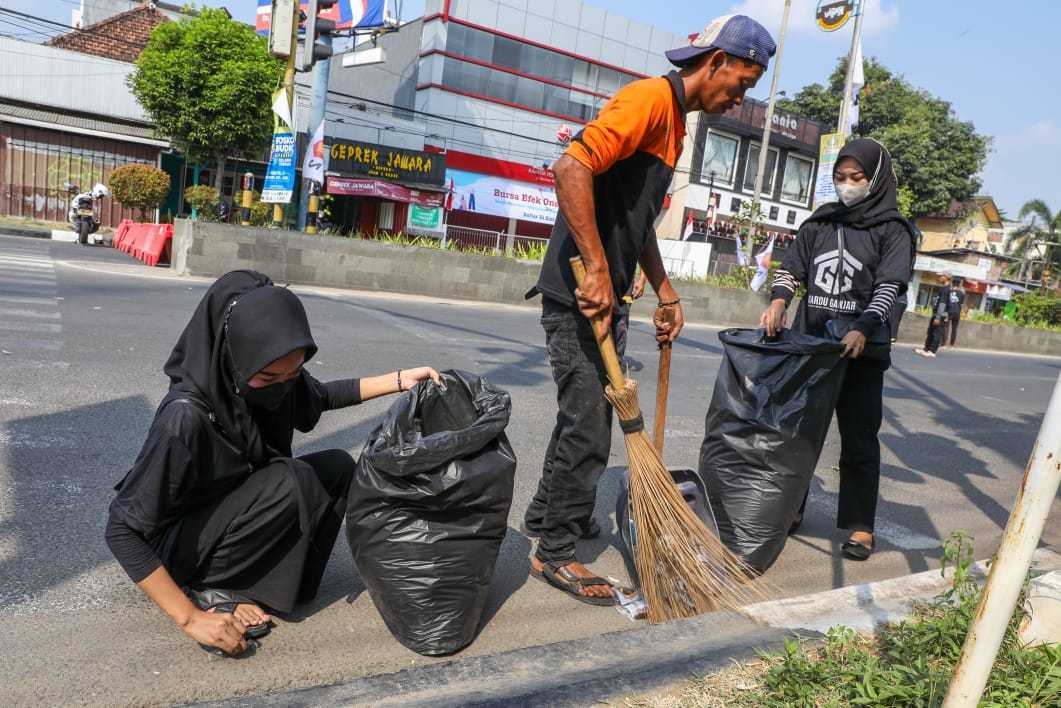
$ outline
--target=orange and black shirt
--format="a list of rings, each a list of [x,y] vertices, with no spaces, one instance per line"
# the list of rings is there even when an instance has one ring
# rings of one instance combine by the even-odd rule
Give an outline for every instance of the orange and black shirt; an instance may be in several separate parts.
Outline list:
[[[686,135],[684,85],[676,71],[667,76],[636,81],[621,89],[589,124],[575,137],[565,153],[592,170],[597,225],[608,262],[617,301],[630,289],[638,262],[649,238],[654,238],[654,223],[662,208]],[[557,217],[538,281],[530,296],[536,293],[570,306],[576,305],[573,293],[576,286],[568,260],[579,254],[572,231],[560,212]]]

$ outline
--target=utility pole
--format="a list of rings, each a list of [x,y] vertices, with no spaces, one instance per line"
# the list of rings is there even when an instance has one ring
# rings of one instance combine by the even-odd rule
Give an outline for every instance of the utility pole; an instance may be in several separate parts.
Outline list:
[[[311,137],[317,127],[325,119],[327,100],[327,94],[330,78],[331,59],[327,58],[314,63],[312,78],[312,95],[308,128],[308,132]],[[309,181],[303,178],[301,184],[297,228],[300,232],[305,229],[310,191]],[[320,43],[332,50],[332,34],[320,34]]]
[[[857,53],[861,57],[861,52],[857,51],[860,43],[862,33],[865,5],[865,0],[859,0],[852,40],[851,49],[849,53],[845,82],[844,93],[836,132],[846,136],[850,135],[850,129],[849,120],[851,108],[854,99],[853,94],[854,61]]]
[[[288,113],[293,119],[294,111],[294,81],[296,61],[298,32],[301,8],[299,2],[294,2],[293,7],[293,16],[291,34],[291,50],[287,58],[284,77],[284,85],[288,106]],[[277,203],[274,207],[273,216],[273,228],[280,228],[284,218],[284,210],[281,204]],[[295,126],[290,126],[293,133]]]
[[[750,229],[748,236],[748,249],[749,263],[754,257],[754,231],[759,220],[761,195],[769,152],[769,146],[784,48],[791,8],[792,0],[785,0],[785,3],[775,61],[770,95],[765,118],[765,122],[753,195],[751,217],[749,221]]]

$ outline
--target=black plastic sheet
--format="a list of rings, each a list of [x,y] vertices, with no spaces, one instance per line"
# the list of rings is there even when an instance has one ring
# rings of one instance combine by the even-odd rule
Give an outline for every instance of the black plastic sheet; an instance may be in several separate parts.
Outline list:
[[[423,655],[445,655],[458,651],[473,642],[485,607],[498,553],[506,531],[517,461],[504,431],[510,419],[511,405],[509,394],[492,386],[486,379],[463,371],[443,372],[443,387],[426,381],[400,397],[370,437],[361,455],[351,487],[347,521],[348,540],[363,582],[391,632],[403,645]]]
[[[769,568],[781,553],[808,489],[826,437],[846,371],[847,360],[841,358],[842,344],[785,330],[774,341],[765,341],[762,331],[733,329],[718,334],[725,351],[707,415],[699,465],[723,542],[753,568],[761,572]]]

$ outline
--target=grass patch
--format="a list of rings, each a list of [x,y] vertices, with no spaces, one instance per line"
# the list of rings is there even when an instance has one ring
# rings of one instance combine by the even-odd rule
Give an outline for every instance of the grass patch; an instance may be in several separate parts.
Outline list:
[[[627,700],[626,705],[647,708],[690,708],[694,706],[783,707],[897,706],[941,706],[972,618],[978,608],[981,587],[970,571],[974,559],[970,537],[958,531],[947,540],[941,571],[954,567],[952,587],[931,602],[918,606],[910,619],[881,627],[873,637],[840,626],[830,630],[824,643],[808,644],[789,639],[780,653],[760,653],[759,660],[736,666],[710,677],[693,681],[676,693],[647,700]],[[1022,649],[1018,633],[1024,614],[1024,593],[1009,625],[980,706],[1001,708],[1061,706],[1061,645]]]

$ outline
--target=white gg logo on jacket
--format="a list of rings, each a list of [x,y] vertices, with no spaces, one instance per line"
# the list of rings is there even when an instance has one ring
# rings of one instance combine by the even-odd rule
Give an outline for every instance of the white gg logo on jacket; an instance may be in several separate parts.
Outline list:
[[[815,269],[814,284],[823,291],[831,295],[839,295],[850,291],[853,287],[853,279],[856,272],[860,272],[864,265],[845,250],[842,274],[838,274],[839,250],[834,250],[816,257],[814,261]]]

